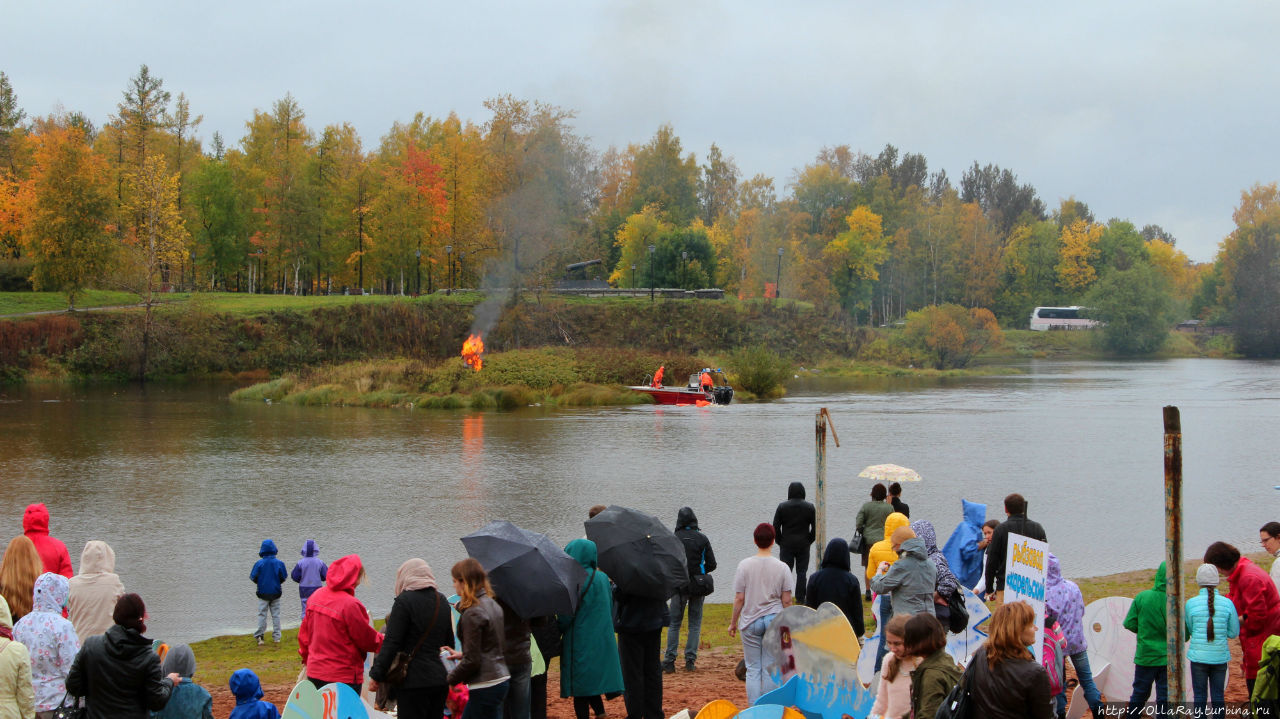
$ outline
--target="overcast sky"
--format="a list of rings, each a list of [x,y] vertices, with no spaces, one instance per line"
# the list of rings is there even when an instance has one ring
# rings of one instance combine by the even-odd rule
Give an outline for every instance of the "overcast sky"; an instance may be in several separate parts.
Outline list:
[[[100,127],[115,110],[128,81],[145,62],[171,93],[184,92],[203,121],[199,134],[207,141],[215,130],[235,144],[255,109],[267,110],[288,91],[299,101],[312,128],[350,121],[371,148],[395,121],[409,121],[418,110],[439,118],[451,111],[480,124],[489,118],[482,101],[506,93],[576,110],[575,128],[598,149],[643,142],[667,122],[701,162],[713,142],[736,161],[744,177],[764,172],[783,193],[795,170],[812,161],[822,146],[844,144],[874,155],[887,143],[926,156],[930,171],[945,169],[955,184],[974,160],[1011,169],[1052,208],[1069,195],[1087,203],[1100,220],[1116,217],[1164,226],[1194,261],[1208,261],[1227,232],[1242,189],[1277,180],[1280,4],[1272,2],[1087,2],[1061,3],[648,1],[644,2],[246,2],[35,2],[4,0],[0,64],[28,115],[48,114],[58,105],[85,113]]]

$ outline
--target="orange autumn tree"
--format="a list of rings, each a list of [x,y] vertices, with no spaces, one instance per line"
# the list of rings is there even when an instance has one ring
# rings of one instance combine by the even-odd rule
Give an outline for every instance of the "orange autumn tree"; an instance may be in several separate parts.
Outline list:
[[[33,165],[27,180],[12,186],[7,213],[21,221],[20,241],[24,254],[34,262],[32,281],[35,289],[65,292],[70,309],[82,291],[104,276],[111,265],[116,249],[109,220],[113,207],[110,176],[106,161],[89,147],[81,130],[74,127],[51,126],[30,138],[33,144]]]

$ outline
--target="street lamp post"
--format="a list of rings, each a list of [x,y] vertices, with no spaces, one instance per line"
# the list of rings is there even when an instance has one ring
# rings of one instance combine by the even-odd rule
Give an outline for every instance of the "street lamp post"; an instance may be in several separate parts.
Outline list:
[[[631,280],[630,285],[633,289],[635,286],[634,274],[636,267],[635,263],[632,263],[630,267],[631,273]]]
[[[191,286],[193,292],[195,289],[197,280],[196,275],[196,253],[194,249],[190,251],[191,264],[192,268],[192,281]]]
[[[453,245],[446,245],[445,249],[447,258],[448,270],[448,286],[446,292],[447,295],[451,296],[453,284],[452,246]]]
[[[780,267],[783,254],[783,248],[779,247],[777,250],[778,259],[777,264],[777,273],[775,283],[775,299],[780,300]]]
[[[653,257],[656,247],[651,244],[647,246],[648,252],[648,265],[649,283],[651,287],[651,304],[654,300],[654,280],[652,264],[653,262]]]
[[[681,285],[683,287],[685,278],[687,275],[687,267],[688,251],[681,251],[681,257],[682,261],[681,263],[679,276]]]

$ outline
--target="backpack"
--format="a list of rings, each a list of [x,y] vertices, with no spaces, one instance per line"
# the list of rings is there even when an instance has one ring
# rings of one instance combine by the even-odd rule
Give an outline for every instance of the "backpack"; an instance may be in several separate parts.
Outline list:
[[[1051,696],[1055,696],[1064,692],[1064,663],[1066,651],[1066,643],[1065,638],[1061,631],[1059,624],[1055,621],[1052,625],[1045,628],[1042,649],[1042,664],[1048,675],[1049,679]]]

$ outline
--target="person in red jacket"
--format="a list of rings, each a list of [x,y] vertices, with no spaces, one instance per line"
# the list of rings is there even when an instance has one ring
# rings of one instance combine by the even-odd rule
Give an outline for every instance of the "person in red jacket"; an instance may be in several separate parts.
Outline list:
[[[1243,671],[1250,697],[1259,669],[1259,660],[1263,642],[1273,634],[1280,634],[1280,594],[1268,574],[1250,560],[1241,556],[1238,548],[1223,542],[1215,542],[1209,546],[1204,555],[1204,562],[1215,566],[1229,580],[1229,591],[1226,596],[1236,608],[1239,616]]]
[[[49,535],[50,515],[46,506],[42,503],[27,505],[24,513],[23,524],[24,534],[34,543],[43,563],[44,571],[62,575],[70,579],[74,574],[68,551],[63,542]]]
[[[330,683],[346,683],[359,694],[363,680],[365,654],[380,650],[383,635],[372,627],[367,609],[354,595],[354,589],[365,580],[366,574],[358,555],[347,555],[333,562],[329,567],[326,584],[315,592],[308,600],[307,611],[298,634],[299,652],[306,669],[307,678],[318,688]]]

